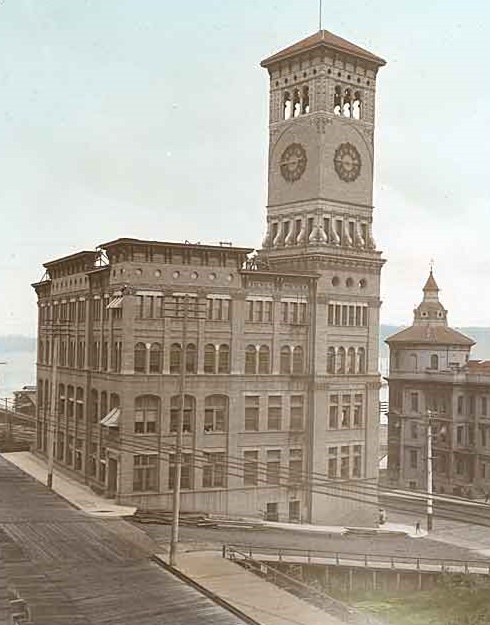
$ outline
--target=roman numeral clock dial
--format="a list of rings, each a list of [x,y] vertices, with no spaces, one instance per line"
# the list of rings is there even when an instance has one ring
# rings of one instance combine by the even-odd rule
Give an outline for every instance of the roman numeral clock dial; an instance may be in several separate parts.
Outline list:
[[[279,162],[281,174],[285,180],[292,183],[298,180],[303,174],[306,168],[307,162],[307,158],[305,150],[301,144],[297,143],[292,143],[286,148],[282,154]]]
[[[361,158],[359,152],[355,146],[350,143],[342,143],[336,150],[334,156],[334,167],[336,172],[340,179],[347,183],[356,180],[360,173],[361,169]]]

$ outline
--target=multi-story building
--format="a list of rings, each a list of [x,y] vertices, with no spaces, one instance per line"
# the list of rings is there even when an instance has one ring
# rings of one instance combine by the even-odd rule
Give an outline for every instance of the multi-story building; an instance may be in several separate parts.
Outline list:
[[[384,60],[326,31],[321,31],[263,61],[270,75],[270,134],[267,230],[262,250],[251,260],[252,249],[121,239],[45,264],[46,277],[35,285],[39,308],[38,390],[38,450],[46,453],[52,427],[56,460],[102,492],[138,506],[170,508],[174,475],[175,441],[179,410],[184,396],[183,432],[182,509],[239,515],[264,515],[272,519],[371,523],[377,513],[374,496],[359,497],[360,485],[371,494],[377,477],[379,278],[383,261],[372,237],[373,144],[376,74]]]
[[[447,313],[438,297],[439,289],[431,271],[423,290],[423,302],[415,309],[413,325],[387,339],[390,350],[389,394],[388,479],[391,484],[421,490],[427,490],[427,461],[428,425],[430,421],[434,491],[469,496],[482,496],[490,491],[490,362],[470,360],[470,351],[475,341],[448,326]]]

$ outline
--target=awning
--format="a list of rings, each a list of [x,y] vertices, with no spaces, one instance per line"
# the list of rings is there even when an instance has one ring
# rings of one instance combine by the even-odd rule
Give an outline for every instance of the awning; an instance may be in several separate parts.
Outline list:
[[[122,296],[118,296],[118,297],[113,298],[109,303],[106,308],[108,309],[115,308],[121,308],[122,306],[123,297]]]
[[[100,422],[101,425],[107,427],[119,427],[119,419],[121,411],[119,407],[116,407],[111,410]]]

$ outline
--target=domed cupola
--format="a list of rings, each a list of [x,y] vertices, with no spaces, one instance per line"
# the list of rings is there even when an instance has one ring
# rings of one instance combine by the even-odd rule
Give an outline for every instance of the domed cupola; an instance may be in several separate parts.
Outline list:
[[[418,307],[414,311],[414,321],[413,325],[440,325],[447,326],[447,311],[439,301],[439,288],[435,280],[431,268],[429,276],[423,289],[424,296],[422,301]]]

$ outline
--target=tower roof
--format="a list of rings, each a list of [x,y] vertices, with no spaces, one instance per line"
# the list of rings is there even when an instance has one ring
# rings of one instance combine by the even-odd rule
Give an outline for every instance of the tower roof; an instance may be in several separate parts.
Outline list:
[[[290,46],[267,58],[261,62],[261,67],[267,67],[272,64],[290,57],[298,53],[307,51],[319,47],[323,47],[337,51],[347,53],[371,62],[378,66],[386,65],[385,60],[358,46],[326,30],[321,30],[316,33]]]
[[[424,287],[423,288],[424,293],[428,291],[437,292],[440,290],[433,276],[433,273],[431,268],[429,276]]]

